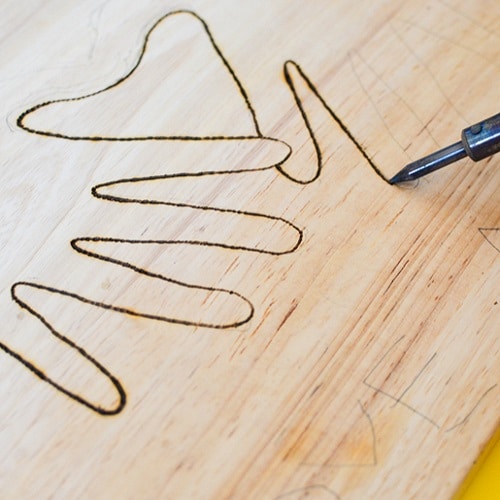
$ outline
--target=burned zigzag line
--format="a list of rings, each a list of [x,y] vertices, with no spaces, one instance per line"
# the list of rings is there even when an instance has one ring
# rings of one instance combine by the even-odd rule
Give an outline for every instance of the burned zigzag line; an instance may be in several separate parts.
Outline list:
[[[263,137],[258,126],[256,114],[249,100],[248,95],[234,72],[216,44],[205,22],[194,13],[187,11],[176,11],[163,17],[156,22],[147,34],[138,59],[131,71],[113,84],[97,92],[76,98],[47,101],[29,109],[20,115],[17,122],[19,127],[31,133],[70,140],[108,141],[167,141],[180,140],[184,141],[255,140],[260,138],[280,142],[276,139]],[[242,136],[230,137],[215,135],[201,137],[197,136],[176,136],[122,137],[74,136],[48,131],[31,129],[24,124],[25,117],[36,110],[54,103],[77,101],[103,92],[117,86],[132,74],[139,65],[145,53],[151,32],[167,16],[184,13],[192,15],[201,22],[217,54],[232,77],[251,115],[255,126],[256,136]],[[183,172],[172,175],[124,179],[100,184],[92,187],[92,195],[99,199],[113,202],[171,206],[231,214],[244,217],[260,218],[285,224],[297,234],[296,242],[292,247],[283,251],[275,251],[240,245],[193,240],[139,240],[102,237],[93,236],[76,238],[71,241],[72,248],[82,255],[128,269],[138,274],[185,288],[225,294],[236,297],[247,305],[248,313],[238,321],[229,323],[203,322],[138,312],[115,304],[92,300],[78,294],[48,286],[25,282],[18,282],[12,288],[12,298],[17,304],[39,320],[50,333],[76,351],[91,363],[114,384],[119,396],[119,403],[113,410],[104,409],[91,403],[81,396],[70,391],[45,375],[41,369],[2,343],[1,348],[20,362],[37,376],[67,396],[102,415],[110,415],[120,412],[125,405],[126,400],[125,393],[119,381],[102,365],[81,347],[55,329],[44,316],[18,297],[16,289],[22,286],[34,288],[67,297],[92,306],[128,315],[175,324],[220,329],[235,328],[251,320],[254,314],[254,306],[247,298],[233,290],[214,287],[208,287],[173,279],[166,276],[143,269],[130,262],[109,257],[82,247],[85,242],[96,243],[177,245],[181,244],[198,246],[213,247],[236,251],[245,251],[273,255],[279,255],[293,252],[300,244],[303,238],[302,231],[292,223],[284,218],[255,212],[204,206],[200,205],[115,196],[102,193],[102,189],[127,183],[134,183],[181,178],[196,178],[209,176],[256,172],[276,167],[288,159],[292,152],[290,146],[286,157],[277,164],[258,169],[244,169],[229,171],[204,171],[192,173]]]
[[[100,94],[118,86],[132,75],[139,66],[146,52],[149,38],[154,29],[164,20],[171,16],[182,14],[186,14],[192,16],[200,22],[212,46],[228,72],[231,76],[241,95],[252,118],[255,130],[256,136],[250,136],[234,137],[244,139],[259,138],[263,137],[259,127],[255,110],[252,105],[245,89],[227,60],[218,46],[206,22],[194,12],[189,10],[178,10],[170,12],[158,19],[148,31],[146,35],[137,60],[130,71],[113,83],[97,91],[81,96],[70,98],[50,100],[38,104],[24,111],[17,119],[17,125],[22,129],[28,132],[39,135],[78,141],[86,140],[95,141],[122,141],[145,140],[215,140],[226,139],[226,137],[217,135],[204,137],[194,136],[165,136],[131,137],[126,138],[114,137],[84,136],[72,136],[49,131],[38,130],[30,128],[23,123],[26,116],[40,109],[56,103],[79,101]]]
[[[317,158],[318,166],[317,172],[313,178],[307,181],[302,182],[295,179],[278,167],[279,171],[289,179],[299,183],[306,184],[311,183],[319,177],[322,167],[322,156],[321,149],[313,129],[303,105],[302,101],[298,95],[293,79],[290,74],[289,66],[294,67],[308,87],[310,91],[314,94],[331,117],[335,121],[342,131],[351,141],[359,152],[365,159],[377,175],[386,182],[389,182],[374,162],[368,155],[363,147],[344,123],[333,110],[322,96],[316,87],[302,69],[296,62],[289,60],[284,64],[284,73],[285,79],[291,91],[295,101],[314,146]]]
[[[249,314],[241,320],[226,324],[222,323],[210,323],[178,319],[179,318],[137,312],[130,309],[100,302],[96,302],[77,296],[78,300],[106,309],[108,309],[133,316],[187,326],[193,326],[217,329],[222,329],[235,328],[241,326],[249,321],[254,315],[254,306],[246,297],[233,290],[221,288],[198,285],[170,278],[158,273],[154,273],[145,269],[139,267],[127,261],[113,258],[94,252],[82,248],[79,243],[85,241],[100,242],[113,241],[113,239],[97,238],[79,238],[72,240],[71,245],[78,253],[128,269],[138,274],[151,278],[156,279],[190,289],[197,290],[220,293],[237,297],[249,306]],[[132,244],[148,243],[129,240]]]
[[[125,392],[120,383],[108,370],[81,347],[55,329],[44,316],[17,296],[16,289],[23,286],[58,294],[96,307],[138,317],[181,325],[221,329],[235,328],[248,322],[254,315],[254,307],[250,300],[233,290],[214,287],[208,287],[173,279],[161,274],[152,272],[124,260],[116,259],[82,247],[82,243],[108,243],[138,245],[154,244],[161,245],[188,245],[209,247],[279,256],[292,253],[302,244],[303,232],[295,224],[281,217],[249,211],[192,204],[127,197],[103,193],[103,189],[131,183],[186,178],[196,179],[202,177],[243,173],[248,174],[274,168],[291,181],[300,184],[311,183],[320,176],[323,161],[321,149],[310,121],[287,68],[294,66],[309,88],[355,145],[379,176],[383,176],[344,124],[331,109],[299,66],[292,61],[288,61],[284,67],[286,81],[291,91],[314,146],[317,158],[317,172],[313,179],[303,182],[287,174],[280,166],[292,155],[292,147],[276,138],[264,136],[260,129],[255,110],[251,103],[247,92],[215,41],[205,21],[194,12],[187,10],[178,10],[169,13],[157,20],[146,34],[136,62],[129,72],[110,85],[98,91],[79,97],[47,101],[29,108],[18,117],[17,124],[21,129],[33,134],[75,141],[110,141],[121,142],[144,141],[239,141],[272,140],[288,146],[288,154],[279,162],[262,168],[225,171],[201,171],[192,173],[184,172],[159,176],[148,176],[121,179],[94,185],[91,192],[94,197],[104,201],[145,205],[159,205],[230,214],[243,217],[267,220],[282,223],[297,234],[295,243],[288,249],[277,251],[221,242],[217,243],[201,240],[143,240],[94,236],[76,237],[71,242],[72,249],[82,255],[124,268],[143,276],[191,289],[225,294],[236,297],[248,306],[249,312],[243,319],[229,323],[201,322],[138,312],[115,304],[92,300],[68,291],[28,282],[18,282],[12,286],[12,298],[18,305],[36,318],[58,339],[65,343],[89,361],[113,383],[119,396],[119,402],[114,409],[107,410],[91,403],[81,396],[68,390],[45,375],[42,370],[4,344],[0,344],[0,348],[23,364],[36,375],[62,393],[101,415],[112,415],[120,412],[126,404]],[[256,135],[228,136],[214,134],[205,136],[176,135],[164,136],[157,135],[128,137],[82,135],[74,136],[47,130],[38,130],[31,128],[24,123],[26,116],[54,103],[79,101],[102,93],[118,86],[134,73],[139,66],[146,52],[152,31],[167,17],[182,14],[190,15],[200,22],[215,52],[230,75],[251,116]]]
[[[11,288],[11,295],[13,300],[23,309],[36,318],[48,329],[51,334],[74,350],[93,365],[112,383],[118,394],[119,400],[116,406],[111,409],[106,409],[92,403],[81,396],[65,388],[46,375],[43,371],[24,357],[10,348],[5,343],[0,343],[0,348],[15,359],[20,362],[34,374],[38,377],[75,401],[100,414],[108,416],[120,413],[126,404],[126,394],[120,382],[116,377],[112,375],[108,369],[94,358],[85,350],[73,341],[56,330],[44,316],[29,305],[18,296],[16,292],[17,288],[24,286],[38,289],[73,297],[82,300],[74,294],[60,290],[54,288],[27,282],[17,282]]]
[[[496,227],[492,228],[487,228],[481,227],[483,228],[478,228],[478,229],[480,233],[487,242],[498,252],[500,252],[500,248],[497,247],[491,240],[486,233],[491,232],[496,232],[500,231],[500,228]]]

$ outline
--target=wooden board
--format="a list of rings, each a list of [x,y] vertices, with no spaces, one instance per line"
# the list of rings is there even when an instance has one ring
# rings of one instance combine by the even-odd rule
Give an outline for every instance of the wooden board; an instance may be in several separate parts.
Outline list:
[[[0,493],[3,498],[446,498],[452,495],[499,422],[499,155],[477,164],[465,160],[401,189],[386,181],[405,164],[457,140],[462,128],[500,111],[500,5],[496,0],[383,2],[260,0],[251,2],[91,0],[85,2],[5,0],[0,7],[0,143],[2,151],[0,173],[1,330],[0,339]]]

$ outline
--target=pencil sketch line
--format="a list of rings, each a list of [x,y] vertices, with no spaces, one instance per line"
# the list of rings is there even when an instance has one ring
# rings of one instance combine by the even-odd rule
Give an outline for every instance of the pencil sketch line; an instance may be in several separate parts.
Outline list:
[[[411,382],[401,394],[393,404],[393,406],[394,406],[401,401],[404,396],[411,388],[416,382],[421,375],[422,375],[425,370],[435,358],[437,354],[438,353],[434,353],[431,357],[424,365]]]
[[[382,363],[386,357],[390,354],[405,337],[403,334],[389,349],[388,349],[380,359],[374,366],[363,380],[363,383],[367,384],[367,380],[376,370]]]
[[[460,421],[456,424],[445,430],[445,432],[449,432],[466,423],[477,408],[487,396],[488,394],[496,388],[498,384],[494,384],[483,393],[483,394],[477,402],[465,417]]]
[[[396,397],[377,387],[365,381],[362,381],[365,385],[373,390],[377,393],[379,393],[389,398],[408,409],[422,418],[438,429],[440,429],[440,425],[429,417],[417,409],[405,402],[401,400],[398,401]]]
[[[391,22],[390,25],[391,30],[410,53],[422,66],[429,75],[444,98],[446,102],[457,114],[463,121],[467,123],[467,121],[460,111],[453,102],[448,96],[440,83],[434,74],[429,67],[420,56],[418,56],[414,49],[411,46],[404,38],[396,29],[393,22]],[[428,124],[426,124],[425,129],[430,133],[428,129]]]
[[[296,497],[296,495],[304,495],[298,498],[303,498],[308,497],[310,492],[314,490],[320,490],[331,496],[336,499],[341,500],[341,497],[334,491],[328,488],[327,486],[319,484],[318,485],[314,484],[315,485],[310,485],[292,490],[281,494],[276,497],[275,496],[275,500],[283,499],[291,496]]]
[[[485,56],[480,52],[471,48],[471,46],[466,45],[449,38],[441,34],[435,32],[422,26],[416,22],[407,20],[403,18],[398,17],[396,20],[405,24],[410,27],[421,31],[437,39],[448,43],[455,46],[463,49],[478,56],[489,63],[497,67],[500,67],[500,64],[493,60]]]
[[[352,71],[356,78],[362,90],[369,100],[387,132],[400,148],[409,159],[411,160],[406,148],[401,143],[392,132],[389,126],[387,121],[380,110],[371,94],[363,83],[359,73],[355,66],[351,52],[348,55]],[[357,51],[353,51],[358,57],[362,60]]]
[[[359,399],[357,402],[361,410],[362,414],[366,419],[369,425],[372,443],[371,449],[372,451],[372,457],[371,462],[333,463],[323,463],[310,462],[306,461],[301,462],[301,466],[328,468],[357,468],[372,467],[378,465],[376,442],[376,433],[373,421],[370,415],[366,409]]]
[[[435,359],[437,355],[437,352],[432,355],[413,379],[410,383],[403,391],[399,397],[397,397],[368,382],[369,378],[383,361],[393,350],[404,337],[400,337],[386,352],[368,374],[363,381],[363,384],[376,392],[381,394],[393,400],[395,402],[390,406],[393,407],[397,404],[402,405],[428,422],[438,429],[442,429],[442,426],[425,414],[403,400],[404,395],[408,392],[422,374]],[[469,418],[489,393],[497,387],[497,383],[486,390],[476,403],[463,419],[451,427],[445,430],[445,432],[449,432],[466,423]]]
[[[377,444],[375,428],[373,421],[373,420],[367,410],[358,399],[358,403],[363,413],[367,419],[369,423],[371,431],[372,437],[372,442],[373,460],[373,464],[375,467],[378,463],[377,452]]]
[[[363,380],[363,384],[376,392],[381,394],[391,399],[395,402],[392,406],[396,404],[402,405],[422,418],[438,429],[441,428],[439,424],[423,413],[401,399],[402,397],[415,382],[426,367],[434,358],[436,354],[434,354],[424,367],[405,390],[399,398],[368,382],[368,380],[375,371],[404,338],[406,336],[401,336],[383,355]]]
[[[493,35],[494,37],[499,38],[498,34],[484,25],[474,19],[460,10],[457,5],[451,5],[447,2],[443,0],[437,0],[445,7],[451,12],[466,20],[476,27],[480,28],[484,31],[489,35]]]
[[[361,61],[362,61],[385,87],[400,100],[420,124],[422,126],[422,130],[425,130],[434,143],[440,148],[440,145],[433,135],[428,129],[428,125],[421,119],[411,105],[398,91],[388,84],[369,62],[365,60],[359,52],[356,52]],[[406,152],[407,148],[402,148]]]
[[[97,43],[99,36],[99,30],[104,9],[109,2],[109,0],[106,0],[103,2],[91,12],[90,19],[90,27],[92,31],[92,40],[90,48],[88,52],[88,60],[92,59],[94,54]]]
[[[483,228],[478,228],[478,229],[480,233],[487,242],[498,252],[500,252],[500,248],[496,246],[486,234],[488,232],[495,232],[500,231],[499,227],[492,228],[488,228],[482,227]]]

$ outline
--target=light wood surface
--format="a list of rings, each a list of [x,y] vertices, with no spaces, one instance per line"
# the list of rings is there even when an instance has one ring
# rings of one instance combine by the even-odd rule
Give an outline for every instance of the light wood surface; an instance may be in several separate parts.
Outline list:
[[[406,187],[392,187],[385,181],[408,162],[458,140],[462,128],[500,111],[500,5],[496,0],[440,1],[257,0],[252,2],[91,0],[85,2],[5,0],[0,6],[0,256],[0,348],[0,494],[1,498],[271,498],[449,498],[499,423],[499,347],[500,155],[478,164],[465,160]]]

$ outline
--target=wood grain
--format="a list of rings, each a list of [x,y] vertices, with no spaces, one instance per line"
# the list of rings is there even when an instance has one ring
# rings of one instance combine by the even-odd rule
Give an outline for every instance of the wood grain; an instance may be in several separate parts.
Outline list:
[[[0,173],[1,331],[0,350],[0,493],[3,498],[448,498],[455,492],[481,449],[499,424],[499,156],[476,164],[465,160],[402,189],[385,181],[406,163],[457,140],[461,129],[499,111],[500,7],[494,0],[377,2],[271,0],[250,2],[90,0],[79,4],[58,0],[10,2],[0,5],[0,142],[3,152]]]

